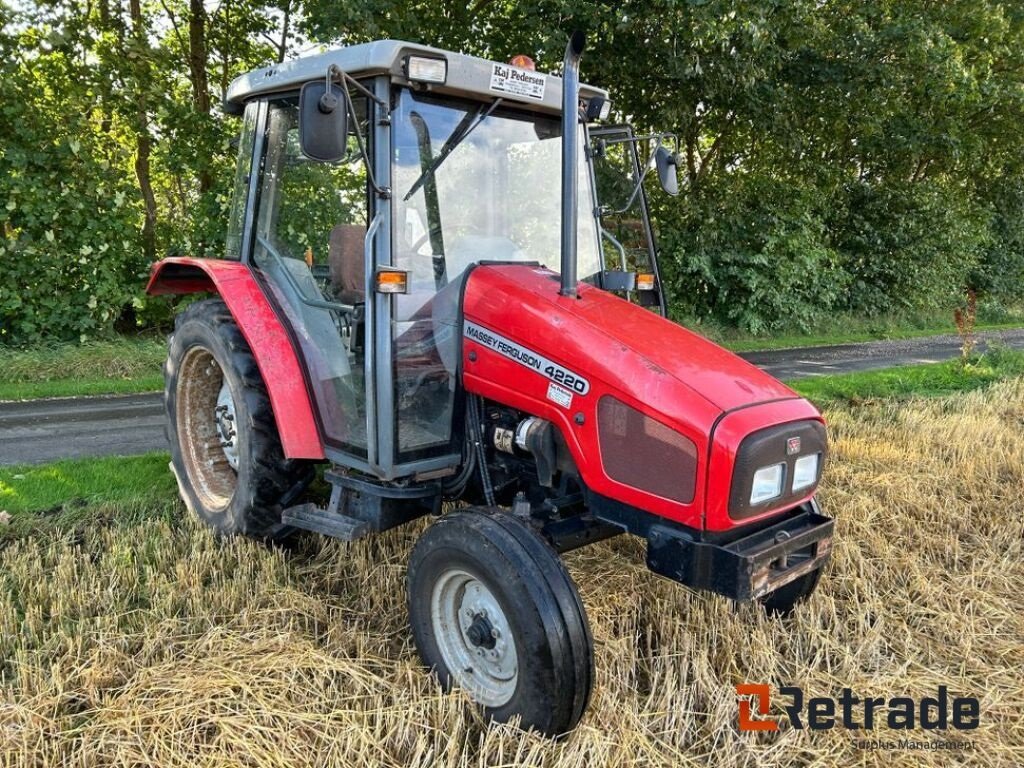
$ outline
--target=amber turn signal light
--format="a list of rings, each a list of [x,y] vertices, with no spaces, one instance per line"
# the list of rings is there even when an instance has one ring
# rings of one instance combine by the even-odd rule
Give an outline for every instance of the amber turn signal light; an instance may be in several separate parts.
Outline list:
[[[408,293],[408,272],[403,270],[387,269],[379,269],[375,275],[375,288],[377,293],[386,294],[404,294]]]
[[[655,275],[648,273],[639,273],[636,277],[636,290],[650,291],[655,289]]]

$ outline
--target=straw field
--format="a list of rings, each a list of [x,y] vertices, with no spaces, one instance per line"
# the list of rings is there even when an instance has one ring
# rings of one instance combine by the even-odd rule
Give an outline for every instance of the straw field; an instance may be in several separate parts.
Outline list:
[[[442,695],[420,667],[406,628],[403,563],[423,523],[349,546],[309,535],[290,551],[272,550],[248,541],[216,541],[163,493],[147,499],[96,505],[91,521],[37,527],[0,545],[0,764],[24,766],[385,766],[510,765],[565,766],[1024,765],[1024,382],[1018,380],[946,399],[870,402],[829,412],[834,449],[821,499],[838,521],[834,558],[816,595],[789,620],[768,619],[758,609],[687,591],[646,572],[639,542],[623,537],[566,556],[589,613],[595,639],[597,683],[588,714],[577,731],[556,743],[505,726],[487,727],[460,694]],[[864,731],[739,733],[734,685],[743,681],[802,686],[807,695],[836,696],[845,685],[861,696],[929,696],[944,684],[952,694],[981,698],[980,728],[939,735],[972,740],[969,751],[865,750],[853,743]],[[904,736],[934,738],[920,729]]]

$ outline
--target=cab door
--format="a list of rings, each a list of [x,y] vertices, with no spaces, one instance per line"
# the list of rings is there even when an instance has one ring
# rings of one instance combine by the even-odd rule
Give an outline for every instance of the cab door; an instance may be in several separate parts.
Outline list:
[[[375,209],[368,191],[366,169],[353,134],[349,136],[350,155],[339,163],[318,162],[303,155],[299,145],[298,93],[269,99],[264,104],[261,158],[250,240],[251,261],[288,328],[303,365],[321,431],[331,459],[366,469],[371,463],[369,430],[373,428],[367,406],[367,365],[365,256],[368,226]],[[357,121],[364,131],[369,121],[367,98],[353,93]]]
[[[641,180],[646,181],[645,164],[641,163],[638,148],[639,142],[630,126],[612,126],[588,129],[593,172],[599,202],[598,211],[602,249],[606,268],[602,276],[602,287],[661,314],[666,315],[665,302],[657,260],[653,233],[650,222],[647,198]]]

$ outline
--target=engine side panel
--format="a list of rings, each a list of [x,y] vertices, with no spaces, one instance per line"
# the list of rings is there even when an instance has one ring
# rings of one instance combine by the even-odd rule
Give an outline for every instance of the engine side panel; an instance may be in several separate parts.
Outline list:
[[[290,341],[276,314],[247,266],[236,262],[188,258],[168,258],[154,264],[146,291],[151,295],[185,294],[204,292],[214,293],[224,300],[252,351],[267,389],[286,457],[300,459],[323,459],[325,455],[301,368]]]
[[[584,481],[591,490],[693,527],[700,527],[705,491],[708,432],[721,410],[704,398],[697,396],[666,371],[648,364],[629,347],[611,338],[598,327],[578,319],[579,300],[558,296],[558,279],[551,279],[551,273],[526,266],[476,268],[470,276],[465,290],[462,369],[464,386],[469,391],[551,421],[560,430]],[[692,503],[684,504],[617,482],[604,471],[598,429],[598,405],[607,394],[685,435],[695,444],[697,469]],[[560,384],[509,355],[504,344],[509,341],[544,357],[544,361],[565,372]],[[581,393],[577,378],[586,381],[586,393]],[[536,273],[536,281],[523,273]]]

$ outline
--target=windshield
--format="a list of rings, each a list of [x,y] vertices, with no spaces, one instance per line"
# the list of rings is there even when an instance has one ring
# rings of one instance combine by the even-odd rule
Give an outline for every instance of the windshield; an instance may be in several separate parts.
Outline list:
[[[403,89],[394,115],[395,263],[413,272],[413,279],[434,279],[438,287],[455,280],[470,264],[484,260],[537,262],[558,272],[560,258],[561,126],[558,118],[507,110],[505,106],[447,98],[441,100]],[[597,236],[591,180],[581,151],[579,164],[578,273],[581,280],[593,276],[602,269]]]

